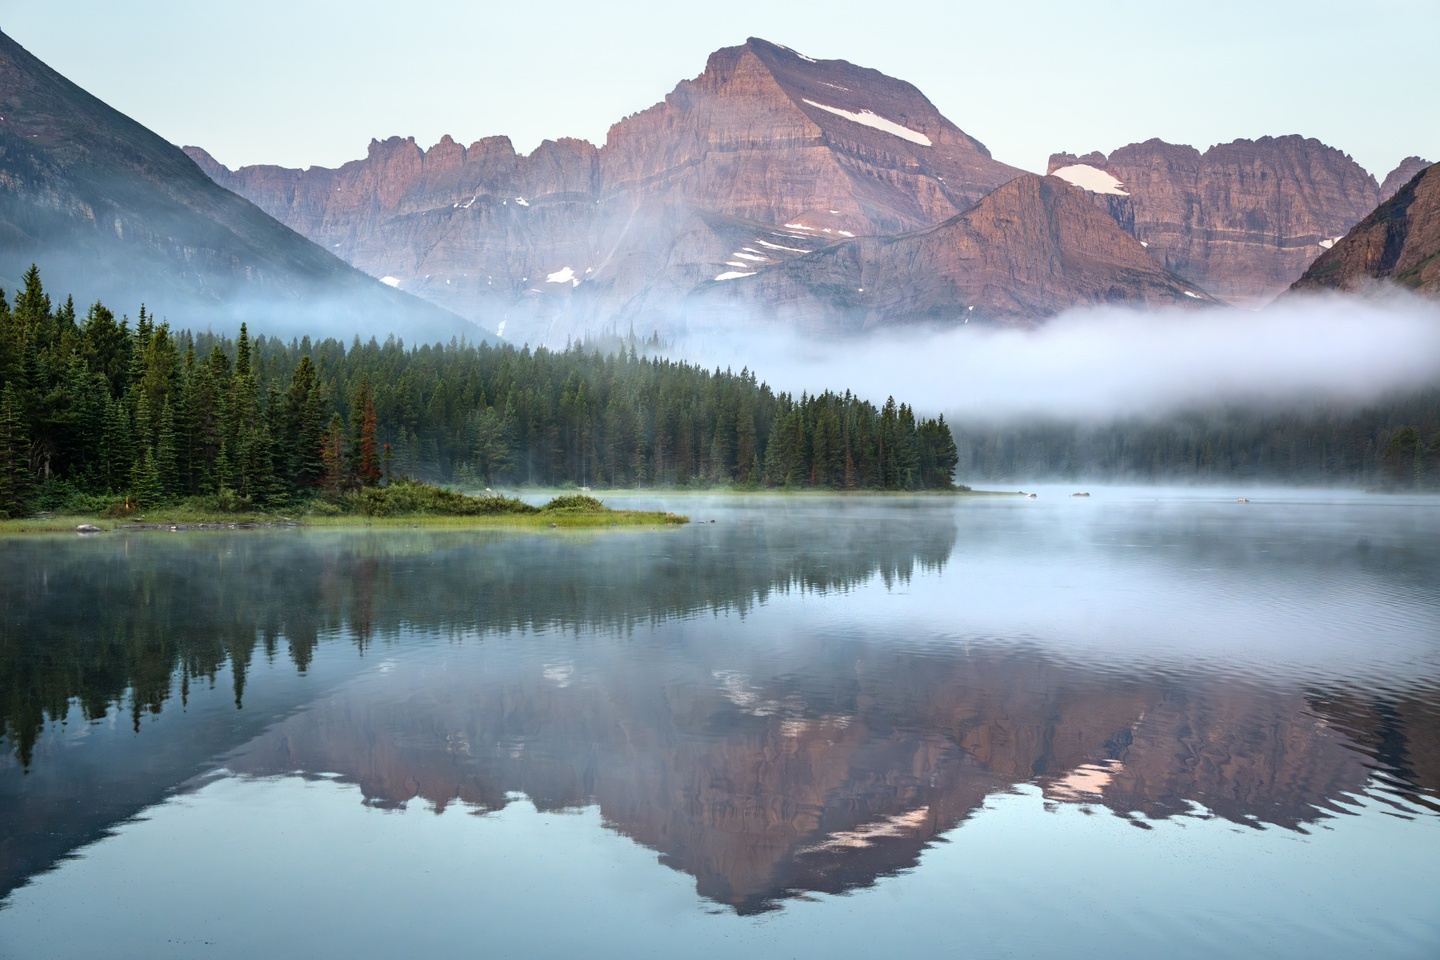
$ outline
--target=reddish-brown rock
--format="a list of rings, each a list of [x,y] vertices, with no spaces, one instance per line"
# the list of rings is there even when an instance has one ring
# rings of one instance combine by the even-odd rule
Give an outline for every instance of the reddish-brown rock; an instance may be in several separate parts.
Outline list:
[[[993,159],[983,145],[950,123],[914,86],[844,61],[814,61],[779,45],[753,39],[713,54],[699,77],[680,83],[663,102],[614,124],[602,149],[579,141],[547,142],[528,156],[519,156],[503,136],[463,147],[446,138],[426,151],[407,138],[373,142],[366,157],[334,169],[289,170],[265,165],[229,171],[198,147],[186,151],[219,183],[250,199],[269,213],[374,276],[393,278],[401,287],[519,339],[557,340],[601,326],[666,316],[693,288],[755,255],[772,262],[841,237],[915,230],[950,218],[1020,172]],[[758,230],[803,222],[815,235],[746,252]]]
[[[1401,161],[1382,181],[1379,194],[1379,202],[1383,202],[1391,198],[1402,187],[1415,177],[1420,171],[1431,165],[1430,161],[1417,156],[1410,156]]]
[[[1079,162],[1103,171],[1121,182],[1133,220],[1132,232],[1161,264],[1222,299],[1251,305],[1269,300],[1295,280],[1323,247],[1339,238],[1377,203],[1381,192],[1374,178],[1347,155],[1316,140],[1293,135],[1234,141],[1201,151],[1155,139],[1119,148],[1107,157],[1094,153],[1081,158],[1065,153],[1051,156],[1049,171]]]
[[[1294,290],[1361,289],[1381,281],[1390,281],[1403,286],[1431,293],[1440,293],[1440,163],[1423,169],[1314,262],[1294,286]]]
[[[856,328],[908,321],[1028,323],[1075,305],[1118,303],[1159,305],[1198,304],[1212,300],[1194,285],[1164,270],[1080,189],[1057,178],[1022,175],[993,192],[968,211],[930,229],[896,237],[864,237],[832,244],[817,252],[770,266],[758,265],[754,275],[712,282],[701,297],[705,303],[743,303],[750,312],[773,306],[790,320],[819,327],[838,314]]]

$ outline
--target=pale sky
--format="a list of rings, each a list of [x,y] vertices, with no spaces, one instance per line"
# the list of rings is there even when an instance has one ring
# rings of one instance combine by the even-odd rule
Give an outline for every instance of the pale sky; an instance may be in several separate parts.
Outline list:
[[[680,80],[699,74],[710,51],[757,35],[819,58],[841,58],[913,82],[954,122],[1012,165],[1041,171],[1050,152],[1104,150],[1153,137],[1204,147],[1239,137],[1303,133],[1347,151],[1379,178],[1409,153],[1440,161],[1440,108],[1434,103],[1440,0],[1266,0],[1013,2],[793,0],[718,5],[659,2],[466,3],[459,0],[250,0],[222,5],[191,0],[0,1],[0,29],[79,85],[177,144],[199,143],[226,164],[335,165],[363,155],[370,138],[412,135],[426,147],[448,132],[461,143],[505,133],[525,152],[544,139],[570,135],[602,143],[608,125],[659,100]]]

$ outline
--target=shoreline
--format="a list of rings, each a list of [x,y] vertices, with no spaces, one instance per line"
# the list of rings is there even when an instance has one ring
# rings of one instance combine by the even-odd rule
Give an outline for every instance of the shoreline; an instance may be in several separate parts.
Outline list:
[[[107,518],[94,514],[66,512],[0,520],[0,535],[76,533],[93,535],[122,532],[178,532],[301,529],[432,528],[544,530],[563,529],[663,528],[691,523],[690,517],[667,510],[639,510],[613,506],[595,510],[544,510],[479,514],[409,513],[386,515],[310,513],[291,516],[283,512],[248,511],[234,514],[214,513],[174,507],[157,509],[135,517]],[[683,497],[690,498],[731,497],[771,499],[836,497],[851,498],[981,498],[1026,496],[1020,491],[968,489],[903,491],[879,490],[758,489],[661,487],[585,490],[583,497]],[[509,499],[574,493],[566,489],[536,488],[498,494]]]
[[[66,515],[0,520],[0,536],[67,533],[85,535],[137,532],[227,532],[240,530],[414,528],[545,530],[555,529],[582,530],[625,528],[664,528],[684,525],[690,522],[687,516],[666,511],[611,510],[591,513],[560,512],[527,514],[461,515],[426,514],[386,516],[365,516],[353,515],[290,517],[271,515],[243,515],[228,517],[186,517],[131,519],[112,519],[81,515]]]

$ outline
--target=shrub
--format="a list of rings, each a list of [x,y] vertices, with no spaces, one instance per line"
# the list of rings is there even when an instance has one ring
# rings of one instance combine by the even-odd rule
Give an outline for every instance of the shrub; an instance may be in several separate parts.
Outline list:
[[[596,498],[582,494],[561,495],[552,499],[541,509],[546,512],[594,513],[606,510],[602,502]]]

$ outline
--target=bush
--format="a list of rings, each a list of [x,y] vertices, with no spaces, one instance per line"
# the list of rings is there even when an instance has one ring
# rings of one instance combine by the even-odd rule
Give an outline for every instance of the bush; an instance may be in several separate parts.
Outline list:
[[[558,496],[552,499],[541,509],[547,512],[592,513],[605,511],[607,509],[600,500],[591,496],[580,494]]]
[[[114,499],[111,495],[84,493],[68,480],[52,479],[42,483],[35,492],[31,505],[36,511],[65,514],[97,515],[102,513],[112,506]]]
[[[498,495],[475,497],[405,478],[382,487],[369,487],[343,495],[340,504],[351,512],[373,517],[389,517],[413,515],[448,516],[468,516],[536,513],[539,509],[519,501]]]

